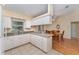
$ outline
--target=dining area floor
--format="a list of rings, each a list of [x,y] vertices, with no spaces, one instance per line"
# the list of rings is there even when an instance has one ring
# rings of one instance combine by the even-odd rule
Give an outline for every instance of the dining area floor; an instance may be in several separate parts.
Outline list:
[[[66,55],[79,55],[79,39],[75,38],[68,39],[64,38],[63,41],[61,40],[62,41],[58,41],[54,40],[52,46],[53,44],[53,48],[58,51]]]

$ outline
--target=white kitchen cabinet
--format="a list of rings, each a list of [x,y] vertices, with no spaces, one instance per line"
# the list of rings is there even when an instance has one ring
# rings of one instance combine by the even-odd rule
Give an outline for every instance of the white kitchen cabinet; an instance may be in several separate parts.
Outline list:
[[[4,28],[12,28],[12,22],[11,17],[4,16],[3,19]]]
[[[31,26],[39,25],[39,21],[37,19],[33,19],[31,22]]]
[[[19,46],[23,44],[23,40],[20,40],[24,37],[21,36],[20,38],[20,35],[19,35],[12,37],[16,39],[13,39],[14,43],[14,47],[12,48]]]
[[[52,38],[50,37],[45,37],[37,35],[32,35],[31,33],[31,43],[33,44],[42,50],[46,52],[50,51],[52,48]]]
[[[14,47],[14,40],[13,42],[14,38],[12,37],[5,37],[4,40],[4,50],[6,50],[10,49]]]
[[[42,46],[42,37],[38,36],[35,37],[38,38],[34,41],[36,41],[36,46],[40,48],[41,50]]]
[[[30,20],[26,20],[24,23],[24,29],[29,28],[31,28],[31,21]]]
[[[8,37],[5,37],[4,42],[4,50],[6,50],[19,46],[27,43],[30,42],[34,45],[41,49],[42,50],[46,52],[50,51],[52,48],[52,38],[50,37],[44,37],[39,35],[33,34],[23,34],[21,35],[12,36]]]
[[[21,34],[23,35],[19,35],[15,36],[14,43],[15,47],[20,45],[28,43],[30,38],[29,35],[30,34]]]
[[[52,24],[52,23],[51,19],[52,20],[51,16],[43,16],[45,17],[35,18],[32,20],[32,26],[37,25],[41,25]]]
[[[1,47],[2,49],[1,42],[1,37],[0,39],[0,55],[2,54],[2,50]]]
[[[18,41],[22,44],[28,43],[30,40],[30,34],[22,34],[24,35],[20,35],[19,38],[20,40]]]
[[[31,35],[31,43],[40,48],[41,50],[42,44],[42,37],[35,35]]]
[[[4,38],[2,37],[0,37],[0,54],[5,54],[3,53],[4,51]]]
[[[35,47],[38,39],[36,36],[37,35],[32,35],[31,33],[31,43],[35,45]]]
[[[52,37],[48,37],[47,39],[47,37],[43,37],[42,44],[42,49],[46,52],[50,51],[52,48]]]
[[[35,42],[35,38],[36,40],[35,35],[32,35],[31,33],[31,38],[30,42],[35,45],[36,45]]]
[[[4,42],[4,50],[7,50],[21,45],[24,44],[28,43],[30,38],[29,34],[22,34],[24,35],[19,35],[7,37],[5,37]]]

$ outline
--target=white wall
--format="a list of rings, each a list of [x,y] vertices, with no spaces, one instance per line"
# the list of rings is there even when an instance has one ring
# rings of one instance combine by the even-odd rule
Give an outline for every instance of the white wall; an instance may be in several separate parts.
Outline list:
[[[65,31],[64,37],[67,38],[69,38],[70,40],[71,36],[71,22],[75,22],[79,21],[79,9],[77,10],[76,10],[70,14],[67,14],[63,16],[61,16],[57,18],[56,19],[51,26],[50,24],[47,29],[50,30],[56,29],[56,25],[59,24],[60,24],[61,29]]]
[[[3,36],[2,35],[3,31],[2,28],[3,30],[2,23],[2,5],[0,5],[0,54],[2,54],[2,40]]]
[[[1,53],[1,4],[0,6],[0,55]]]
[[[1,6],[0,4],[0,38],[1,36],[1,28],[2,30],[1,26],[1,22],[2,16],[1,18],[2,14],[1,16],[2,13],[1,10],[2,12]]]
[[[65,37],[70,38],[70,30],[72,30],[68,27],[70,27],[69,19],[65,18],[66,17],[62,18],[64,17],[60,17],[54,21],[53,24],[48,26],[48,30],[55,30],[56,29],[56,25],[59,24],[60,25],[60,29],[65,31],[65,36],[64,34]]]

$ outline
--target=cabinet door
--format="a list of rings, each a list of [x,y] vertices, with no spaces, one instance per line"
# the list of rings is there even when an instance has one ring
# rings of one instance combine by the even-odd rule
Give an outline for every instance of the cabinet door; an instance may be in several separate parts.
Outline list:
[[[4,39],[4,50],[7,50],[13,48],[14,46],[13,38],[12,37],[8,37]]]
[[[46,52],[50,51],[52,48],[52,38],[50,37],[47,38],[43,37],[42,43],[43,41],[42,45],[42,49]]]
[[[51,17],[52,16],[46,16],[44,17],[43,17],[39,19],[40,23],[40,25],[51,24],[52,24]]]
[[[30,38],[29,40],[29,34],[24,34],[26,35],[19,35],[8,37],[4,39],[4,50],[7,50],[21,45],[29,42]]]
[[[24,29],[27,28],[31,28],[31,21],[26,20],[24,23]]]
[[[32,35],[31,33],[31,38],[30,42],[35,45],[36,45],[35,42],[35,38],[36,40],[35,35]]]
[[[42,37],[35,35],[31,35],[31,43],[38,47],[39,48],[43,47],[42,46]]]
[[[22,35],[17,35],[14,40],[14,43],[15,47],[21,45],[25,44],[29,42],[29,34],[24,34]]]
[[[34,19],[33,19],[31,23],[33,25],[31,26],[38,25],[38,20]]]
[[[35,25],[43,25],[48,24],[52,24],[52,20],[50,19],[53,17],[49,16],[43,16],[45,17],[35,18],[32,20],[32,26]]]
[[[6,44],[5,43],[5,38],[0,38],[0,51],[4,52]]]
[[[20,36],[20,42],[23,44],[28,43],[30,40],[30,34],[24,34]]]
[[[6,17],[6,15],[3,19],[4,24],[4,28],[12,28],[12,22],[10,17]]]
[[[17,35],[13,37],[14,39],[13,38],[14,43],[14,47],[16,47],[22,44],[20,41],[21,41],[21,39],[19,35]]]
[[[34,37],[37,38],[35,40],[36,46],[40,48],[41,50],[42,46],[42,38],[43,37],[39,36]]]

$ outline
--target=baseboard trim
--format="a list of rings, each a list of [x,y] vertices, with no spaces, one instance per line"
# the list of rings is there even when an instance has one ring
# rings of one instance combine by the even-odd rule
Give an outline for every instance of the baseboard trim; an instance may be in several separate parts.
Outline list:
[[[67,39],[71,40],[71,38],[64,38],[62,39]]]

